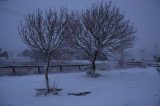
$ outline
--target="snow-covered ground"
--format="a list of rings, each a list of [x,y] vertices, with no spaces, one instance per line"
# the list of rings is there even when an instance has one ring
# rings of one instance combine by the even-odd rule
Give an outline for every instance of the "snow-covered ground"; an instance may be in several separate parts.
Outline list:
[[[98,72],[103,76],[96,78],[91,78],[86,76],[84,72],[76,73],[70,73],[52,74],[49,76],[51,85],[56,83],[57,87],[64,89],[58,95],[36,96],[36,91],[34,90],[38,88],[42,88],[45,86],[44,81],[44,75],[38,75],[16,76],[6,76],[0,77],[0,106],[160,106],[160,73],[157,72],[155,68],[133,68],[131,69],[120,70],[102,71]],[[80,92],[83,91],[89,91],[92,93],[85,96],[77,96],[67,95],[67,93],[76,92]]]

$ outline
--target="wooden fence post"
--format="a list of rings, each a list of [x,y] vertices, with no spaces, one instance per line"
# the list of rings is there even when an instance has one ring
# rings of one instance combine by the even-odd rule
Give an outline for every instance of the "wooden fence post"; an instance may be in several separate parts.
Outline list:
[[[38,68],[38,73],[41,74],[40,67],[41,66],[37,66]]]
[[[62,72],[62,66],[60,64],[60,72]]]
[[[14,66],[11,66],[13,71],[13,74],[16,75],[16,72]]]
[[[79,70],[81,70],[80,65],[79,66]]]

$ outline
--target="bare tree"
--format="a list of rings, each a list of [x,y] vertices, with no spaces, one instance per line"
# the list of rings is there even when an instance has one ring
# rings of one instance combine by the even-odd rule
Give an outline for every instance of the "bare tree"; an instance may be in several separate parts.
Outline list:
[[[24,22],[19,25],[19,32],[22,39],[25,44],[33,51],[37,51],[37,53],[41,53],[41,54],[45,55],[47,61],[47,65],[45,71],[45,79],[47,92],[49,93],[50,89],[49,85],[48,72],[51,59],[52,55],[54,55],[55,51],[60,48],[63,42],[63,37],[61,36],[65,35],[66,31],[66,24],[68,20],[67,11],[66,9],[62,9],[59,11],[54,11],[50,9],[44,12],[39,9],[38,10],[30,14],[26,17]]]
[[[100,53],[105,52],[105,54],[113,53],[115,52],[119,52],[128,48],[132,47],[134,43],[133,42],[135,38],[134,34],[136,33],[136,29],[134,28],[133,24],[130,24],[130,21],[125,19],[125,17],[116,6],[112,5],[111,1],[109,4],[101,2],[103,3],[97,4],[93,4],[91,8],[86,9],[84,12],[80,13],[71,13],[73,14],[71,18],[72,19],[69,26],[71,32],[78,47],[85,51],[85,52],[88,56],[92,64],[92,70],[90,75],[95,76],[96,67],[95,62],[95,61]]]

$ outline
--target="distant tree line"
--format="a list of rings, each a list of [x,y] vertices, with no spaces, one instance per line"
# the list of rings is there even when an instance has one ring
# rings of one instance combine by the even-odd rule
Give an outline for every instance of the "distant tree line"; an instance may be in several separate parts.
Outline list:
[[[62,48],[64,49],[57,50],[53,56],[52,55],[52,59],[57,60],[87,60],[88,58],[83,51],[80,50],[82,49],[77,49],[77,50],[70,48]],[[20,54],[19,52],[18,56],[24,57],[27,57],[31,59],[31,60],[45,62],[46,60],[45,56],[38,52],[35,52],[28,49],[23,50]],[[100,54],[97,58],[97,60],[107,60],[107,58],[105,54]]]
[[[8,59],[9,57],[9,55],[7,51],[2,49],[1,47],[0,50],[0,58],[3,58]]]

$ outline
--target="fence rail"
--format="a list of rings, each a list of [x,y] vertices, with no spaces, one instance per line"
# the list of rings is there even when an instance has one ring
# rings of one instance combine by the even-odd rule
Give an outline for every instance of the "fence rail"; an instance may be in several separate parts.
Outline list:
[[[146,66],[155,67],[160,67],[160,63],[156,62],[138,62],[134,61],[136,62],[127,62],[127,65],[132,66],[138,66],[142,67]]]
[[[8,68],[12,69],[13,74],[16,75],[17,74],[16,69],[17,68],[37,68],[38,73],[41,74],[42,73],[41,70],[42,67],[45,67],[45,65],[23,65],[21,66],[17,65],[14,65],[10,66],[0,66],[0,70],[2,68]],[[81,64],[77,65],[78,64],[74,65],[51,65],[48,67],[59,67],[61,73],[63,71],[62,68],[63,67],[78,67],[79,70],[81,70],[81,67],[84,66],[88,66],[91,64]]]
[[[156,62],[157,63],[149,63],[148,65],[152,67],[160,67],[160,63]]]

